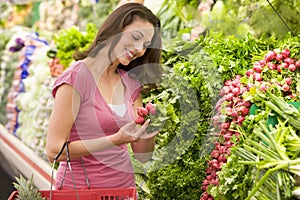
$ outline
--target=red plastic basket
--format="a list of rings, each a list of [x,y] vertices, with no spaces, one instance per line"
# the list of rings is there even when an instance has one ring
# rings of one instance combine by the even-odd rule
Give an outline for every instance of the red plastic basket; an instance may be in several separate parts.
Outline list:
[[[42,196],[49,200],[105,200],[137,200],[137,195],[135,187],[123,188],[96,188],[88,189],[88,187],[76,190],[76,189],[55,190],[51,190],[52,188],[52,183],[49,190],[39,190]],[[66,147],[66,153],[68,160],[69,167],[72,174],[68,145],[68,141],[64,143],[62,148],[58,154],[54,159],[52,167],[52,173],[51,184],[52,182],[54,166],[58,158]],[[18,193],[18,191],[13,191],[8,199],[9,200],[16,200]],[[90,185],[86,176],[87,186]],[[62,181],[60,187],[63,183]],[[84,170],[84,164],[83,167]],[[75,181],[74,184],[75,187]]]
[[[103,189],[93,189],[71,190],[52,190],[52,200],[79,200],[77,199],[84,200],[137,200],[136,193],[136,189],[134,188],[107,188]],[[43,198],[44,196],[47,200],[50,199],[50,190],[40,190]],[[9,200],[15,200],[18,194],[18,191],[13,191],[15,192],[12,192],[8,199]]]

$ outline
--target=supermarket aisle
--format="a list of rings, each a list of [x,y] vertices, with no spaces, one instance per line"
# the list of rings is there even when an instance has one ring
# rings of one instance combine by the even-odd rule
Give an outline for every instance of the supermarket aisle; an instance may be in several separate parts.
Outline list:
[[[14,174],[13,170],[11,170],[9,165],[6,163],[5,159],[1,153],[0,154],[0,198],[1,200],[5,200],[9,197],[10,193],[14,190],[13,184],[11,183],[15,181],[14,178],[15,174]]]

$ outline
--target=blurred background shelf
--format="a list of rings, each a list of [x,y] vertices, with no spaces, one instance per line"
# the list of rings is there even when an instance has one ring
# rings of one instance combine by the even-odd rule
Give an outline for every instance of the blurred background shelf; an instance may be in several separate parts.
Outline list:
[[[28,147],[20,140],[15,136],[11,134],[0,124],[0,147],[1,165],[4,171],[8,174],[11,179],[10,182],[15,181],[14,175],[15,176],[19,177],[20,174],[29,179],[33,174],[33,179],[35,184],[37,188],[42,189],[50,189],[51,171],[51,165],[43,159],[37,155]],[[1,189],[1,193],[3,193],[2,188]]]

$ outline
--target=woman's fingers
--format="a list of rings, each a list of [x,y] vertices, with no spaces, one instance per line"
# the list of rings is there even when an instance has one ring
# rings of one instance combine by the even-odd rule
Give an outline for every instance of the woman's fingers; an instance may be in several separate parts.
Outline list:
[[[147,119],[143,125],[141,126],[138,125],[133,121],[127,124],[122,128],[124,133],[129,136],[135,139],[135,140],[144,139],[148,139],[152,138],[158,134],[159,132],[160,131],[155,131],[151,133],[147,133],[146,130],[150,122],[150,119]]]
[[[138,128],[137,135],[135,135],[139,138],[146,133],[146,129],[150,122],[150,118],[149,120],[148,118],[142,126]]]
[[[142,127],[146,129],[150,122],[150,119],[147,119],[142,126]]]
[[[146,133],[141,136],[140,139],[149,139],[155,137],[159,132],[160,131],[155,131],[151,133]]]
[[[160,131],[155,131],[151,133],[147,133],[146,130],[150,122],[150,119],[147,119],[145,123],[143,124],[139,130],[138,138],[139,137],[141,139],[148,139],[152,138],[158,134],[159,132]]]

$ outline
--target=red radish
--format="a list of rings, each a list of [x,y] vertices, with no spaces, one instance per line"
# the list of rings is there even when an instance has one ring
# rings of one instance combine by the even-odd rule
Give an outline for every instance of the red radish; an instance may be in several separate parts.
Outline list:
[[[212,166],[212,168],[218,170],[219,169],[219,165],[217,163],[213,163]]]
[[[220,155],[218,158],[218,162],[223,162],[223,155]],[[212,177],[213,177],[213,176],[212,175]]]
[[[224,163],[225,162],[220,162],[218,163],[220,170],[221,168]]]
[[[244,106],[249,107],[251,106],[251,102],[249,101],[244,101]]]
[[[273,61],[276,57],[276,52],[274,51],[269,51],[265,56],[264,58],[266,62],[268,62]]]
[[[202,198],[207,199],[209,195],[206,193],[204,193],[202,197]]]
[[[290,71],[294,72],[296,70],[296,66],[294,64],[290,64],[288,68]]]
[[[231,84],[231,80],[226,80],[224,83],[225,86],[230,86]]]
[[[253,70],[254,70],[259,73],[261,73],[261,72],[263,68],[263,67],[259,62],[255,62],[254,65]]]
[[[248,76],[253,75],[254,71],[253,69],[250,69],[246,71],[246,75]]]
[[[204,185],[208,185],[209,183],[207,179],[206,179],[204,180],[203,180],[202,184]]]
[[[288,84],[284,84],[282,87],[282,89],[284,92],[288,92],[290,89],[289,85]]]
[[[286,84],[290,85],[292,82],[292,78],[285,78],[285,80]]]
[[[261,91],[266,92],[269,88],[269,84],[268,86],[265,82],[261,84],[260,89]]]
[[[225,95],[224,87],[220,89],[222,90],[219,91],[219,96],[222,97]]]
[[[233,80],[231,83],[231,84],[233,87],[237,87],[238,84],[238,80]]]
[[[243,122],[245,119],[243,116],[238,116],[238,122]]]
[[[234,95],[233,93],[228,93],[230,94],[227,94],[225,99],[228,101],[231,101],[233,99]]]
[[[222,129],[227,129],[225,130],[229,129],[230,125],[230,122],[224,122],[222,125]]]
[[[138,124],[143,124],[145,121],[144,117],[143,117],[139,115],[135,118],[135,123]]]
[[[242,88],[240,87],[244,85],[239,81],[241,80],[237,80],[237,82],[236,87],[240,88]]]
[[[282,69],[282,65],[280,64],[278,65],[277,66],[277,72],[280,73],[281,73]]]
[[[237,88],[233,88],[232,91],[232,92],[234,96],[238,96],[240,93],[240,88],[236,87]]]
[[[211,172],[211,177],[214,178],[216,178],[216,172],[214,171]]]
[[[237,80],[240,80],[242,77],[243,76],[239,74],[235,76],[236,81]]]
[[[231,91],[230,87],[228,86],[224,86],[223,89],[225,94],[229,94]]]
[[[215,159],[212,160],[208,162],[211,164],[211,165],[216,164],[219,162]]]
[[[277,62],[281,62],[284,58],[285,57],[281,54],[277,54],[276,59]]]
[[[209,174],[213,171],[212,170],[209,166],[206,170],[206,173]]]
[[[223,136],[226,141],[230,141],[232,136],[231,135],[227,133],[228,134],[226,134]]]
[[[155,106],[153,107],[149,110],[149,112],[151,115],[155,115],[156,113],[156,107]]]
[[[263,80],[261,74],[259,73],[255,73],[253,74],[254,80],[258,81],[262,81]]]
[[[233,85],[229,85],[231,86],[228,86],[231,92],[235,87]]]
[[[224,144],[226,148],[228,148],[232,147],[233,143],[230,141],[225,141]]]
[[[226,153],[226,147],[224,146],[220,146],[219,149],[219,153],[222,154]]]
[[[281,53],[283,57],[288,58],[290,55],[290,50],[289,50],[285,48],[286,49],[283,49]]]
[[[226,152],[229,157],[230,154],[230,150],[232,149],[228,148],[227,147]]]
[[[288,69],[289,65],[288,63],[284,63],[280,64],[282,67]]]
[[[225,135],[227,133],[228,129],[222,129],[221,132],[219,132],[221,135]]]
[[[271,70],[275,70],[277,67],[277,65],[273,63],[269,63],[267,64],[269,69]]]
[[[239,110],[242,114],[243,115],[245,116],[246,115],[249,113],[249,109],[247,107],[243,106],[239,108]]]
[[[155,105],[150,102],[148,102],[145,107],[149,112],[154,106],[155,108]]]
[[[211,157],[214,158],[218,158],[219,157],[219,153],[215,150],[214,149],[211,153]]]
[[[295,66],[298,68],[300,68],[300,60],[298,60],[297,62],[296,60]]]
[[[266,61],[265,60],[261,60],[258,62],[262,65],[260,66],[265,66],[266,65]]]
[[[218,148],[222,145],[217,141],[215,141],[214,143],[216,148]]]
[[[147,109],[143,107],[138,107],[137,109],[137,113],[139,116],[146,117],[148,114],[149,113]]]
[[[235,109],[233,109],[231,115],[231,116],[235,118],[236,117],[238,117],[238,111]]]
[[[217,180],[213,180],[212,183],[214,185],[218,185],[219,183],[219,181]]]
[[[219,163],[220,162],[226,163],[227,161],[227,159],[225,155],[221,155],[220,157],[219,155],[220,161],[219,160],[218,158]]]
[[[284,61],[285,63],[290,64],[294,64],[295,63],[293,59],[291,58],[285,58]]]

